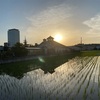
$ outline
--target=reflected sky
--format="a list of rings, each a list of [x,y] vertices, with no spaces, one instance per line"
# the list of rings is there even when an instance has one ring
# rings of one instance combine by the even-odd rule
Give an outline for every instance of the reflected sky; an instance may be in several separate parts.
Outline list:
[[[15,78],[8,75],[0,75],[0,100],[52,100],[59,99],[59,100],[74,99],[72,98],[79,100],[77,99],[82,99],[84,94],[83,94],[86,88],[87,87],[87,92],[85,92],[89,95],[88,98],[94,98],[92,99],[95,100],[94,97],[97,100],[99,100],[98,95],[97,96],[98,92],[97,90],[99,89],[98,81],[99,69],[98,63],[99,65],[100,57],[85,57],[81,59],[84,61],[85,61],[84,66],[85,67],[82,67],[81,60],[80,58],[75,58],[63,64],[57,68],[56,68],[54,73],[49,73],[49,71],[46,75],[43,70],[39,69],[37,69],[33,71],[28,72],[20,79]],[[93,89],[94,92],[91,92],[91,89]],[[88,85],[88,81],[89,83],[88,88],[87,85],[87,83]],[[97,64],[94,63],[97,61]],[[81,85],[81,89],[80,87]]]

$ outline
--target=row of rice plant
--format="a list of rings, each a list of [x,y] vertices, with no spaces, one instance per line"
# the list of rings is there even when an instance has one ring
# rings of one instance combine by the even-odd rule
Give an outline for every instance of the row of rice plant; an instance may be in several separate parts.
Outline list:
[[[0,75],[0,100],[84,100],[89,100],[91,99],[96,100],[94,99],[99,100],[100,98],[100,76],[100,57],[76,57],[63,64],[57,68],[56,68],[54,73],[51,74],[51,73],[44,74],[44,71],[40,70],[42,69],[39,69],[26,73],[23,78],[19,79],[12,77],[8,75]]]

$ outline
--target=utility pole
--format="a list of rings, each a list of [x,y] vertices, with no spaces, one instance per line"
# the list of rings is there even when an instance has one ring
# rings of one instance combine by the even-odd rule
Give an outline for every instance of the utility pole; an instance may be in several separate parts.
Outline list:
[[[83,40],[82,42],[82,36],[80,41],[81,47],[81,52],[82,50],[82,44]]]

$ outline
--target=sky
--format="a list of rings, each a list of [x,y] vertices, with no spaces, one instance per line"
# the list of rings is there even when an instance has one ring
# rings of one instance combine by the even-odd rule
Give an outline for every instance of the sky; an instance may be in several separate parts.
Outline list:
[[[82,36],[83,43],[89,44],[94,43],[100,43],[100,0],[0,0],[0,45],[3,45],[4,42],[7,42],[7,33],[8,29],[12,29],[14,28],[19,29],[20,33],[20,40],[23,44],[23,42],[26,36],[26,38],[28,43],[30,44],[41,43],[43,39],[48,37],[51,36],[55,37],[56,34],[61,34],[63,38],[59,42],[67,46],[72,45],[74,45],[80,43],[80,40]]]

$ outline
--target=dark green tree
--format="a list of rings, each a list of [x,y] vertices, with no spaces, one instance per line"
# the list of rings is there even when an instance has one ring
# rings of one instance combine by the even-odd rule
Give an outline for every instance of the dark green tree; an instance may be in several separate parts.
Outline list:
[[[24,45],[26,48],[27,46],[27,41],[25,36]]]
[[[17,57],[26,56],[28,53],[28,51],[22,43],[16,43],[12,48],[13,55]]]

